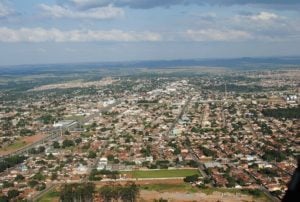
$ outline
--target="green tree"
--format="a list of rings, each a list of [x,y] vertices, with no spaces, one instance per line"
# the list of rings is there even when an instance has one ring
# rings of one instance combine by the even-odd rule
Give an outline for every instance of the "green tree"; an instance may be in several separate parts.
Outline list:
[[[73,184],[67,184],[63,185],[62,189],[60,193],[60,200],[63,202],[84,201],[87,202],[92,202],[93,200],[93,195],[95,191],[95,185],[92,183],[85,183],[79,184],[75,183]]]
[[[189,176],[188,176],[184,178],[184,182],[192,183],[197,181],[199,177],[199,175],[197,174]]]
[[[52,144],[53,148],[57,149],[60,148],[60,144],[56,141],[55,140]]]
[[[121,190],[120,196],[121,194],[121,199],[124,201],[128,201],[132,202],[136,201],[139,194],[139,190],[140,192],[139,186],[132,182],[128,182]]]
[[[18,190],[12,189],[13,190],[9,190],[7,194],[8,198],[10,199],[17,198],[15,197],[19,196],[20,192]]]
[[[102,187],[101,187],[99,191],[99,193],[105,202],[110,202],[114,196],[114,195],[113,191],[111,187],[112,186],[106,185]]]
[[[14,180],[17,181],[23,181],[25,178],[23,175],[19,174],[18,173]]]
[[[81,143],[82,142],[82,138],[78,138],[74,140],[76,141],[75,142],[77,145]]]
[[[90,149],[88,156],[88,158],[96,158],[97,155],[96,152],[95,152],[91,150]]]
[[[9,202],[9,198],[7,196],[3,195],[1,196],[0,197],[0,202]]]
[[[32,178],[33,180],[37,180],[40,181],[45,180],[45,176],[41,173],[39,172],[35,174]]]
[[[74,142],[71,140],[66,140],[68,139],[64,140],[62,144],[62,148],[70,147],[75,146]]]
[[[51,179],[52,181],[57,179],[58,176],[56,172],[53,172],[51,175]]]

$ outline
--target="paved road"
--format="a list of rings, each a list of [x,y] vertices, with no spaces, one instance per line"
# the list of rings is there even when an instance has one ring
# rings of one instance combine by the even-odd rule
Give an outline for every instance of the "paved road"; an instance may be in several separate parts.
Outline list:
[[[182,108],[180,112],[174,120],[171,125],[168,129],[164,134],[163,136],[164,140],[169,140],[169,134],[170,136],[172,132],[178,122],[179,119],[181,118],[185,111],[192,98],[192,96],[189,96],[187,100]],[[160,156],[161,159],[165,159],[164,152],[163,154],[163,149],[161,148],[159,152]]]

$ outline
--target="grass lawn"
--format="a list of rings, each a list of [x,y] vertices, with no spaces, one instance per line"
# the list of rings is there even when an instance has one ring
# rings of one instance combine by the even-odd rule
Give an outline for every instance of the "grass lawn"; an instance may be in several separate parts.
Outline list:
[[[37,201],[39,202],[48,202],[59,201],[59,198],[60,194],[61,193],[57,192],[55,189],[47,193],[41,198]]]
[[[182,184],[155,184],[141,185],[141,189],[153,191],[164,192],[188,192],[192,193],[199,192],[199,188],[193,187],[189,184],[185,183],[180,183]]]
[[[175,170],[169,169],[171,170],[165,169],[161,169],[163,170],[146,170],[140,171],[142,170],[136,171],[127,171],[121,172],[123,174],[127,174],[133,178],[165,178],[180,177],[184,177],[196,174],[200,175],[200,174],[197,169],[173,169]]]
[[[26,142],[21,140],[18,140],[13,143],[7,146],[0,149],[0,151],[14,151],[19,149],[27,145],[27,144]]]

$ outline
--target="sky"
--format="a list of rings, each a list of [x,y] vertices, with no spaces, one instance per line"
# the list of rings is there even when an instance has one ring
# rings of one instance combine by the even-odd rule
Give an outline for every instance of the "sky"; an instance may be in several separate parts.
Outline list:
[[[183,59],[253,57],[276,56],[299,56],[300,48],[300,0],[295,0],[0,0],[0,65],[33,64],[64,63],[145,60],[162,60]]]

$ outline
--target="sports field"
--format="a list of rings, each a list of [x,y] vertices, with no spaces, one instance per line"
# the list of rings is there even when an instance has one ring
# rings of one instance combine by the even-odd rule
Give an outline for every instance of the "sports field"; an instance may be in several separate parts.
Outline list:
[[[120,173],[122,174],[126,174],[126,177],[137,178],[167,178],[180,177],[184,177],[197,174],[200,175],[200,174],[197,169],[164,169],[160,170],[147,170],[129,171],[124,171]]]

